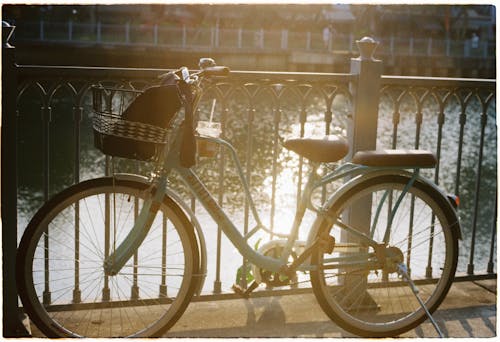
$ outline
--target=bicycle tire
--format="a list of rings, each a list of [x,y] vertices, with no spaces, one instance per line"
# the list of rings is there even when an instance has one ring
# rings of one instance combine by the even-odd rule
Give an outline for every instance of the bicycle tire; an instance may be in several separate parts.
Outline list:
[[[199,265],[199,253],[193,229],[182,211],[173,200],[165,196],[150,231],[135,254],[116,276],[105,275],[103,267],[105,256],[125,238],[130,229],[148,191],[148,186],[144,183],[107,177],[90,180],[74,185],[55,196],[39,209],[29,224],[22,238],[18,249],[16,278],[20,297],[25,311],[38,328],[48,337],[114,337],[131,336],[135,337],[160,336],[178,320],[187,307],[197,284],[195,278]]]
[[[362,267],[353,265],[335,269],[325,269],[324,261],[329,254],[323,250],[312,254],[311,263],[319,268],[311,273],[311,280],[314,293],[322,309],[334,322],[347,331],[362,337],[385,337],[396,336],[414,328],[424,321],[427,317],[410,287],[390,265],[372,267],[368,270]],[[420,294],[431,314],[438,307],[445,297],[453,281],[458,257],[458,233],[454,226],[458,224],[457,216],[446,198],[430,185],[416,180],[402,200],[392,223],[387,246],[397,247],[386,251],[394,254],[408,265],[412,278],[420,289]],[[345,218],[362,201],[373,209],[370,221],[370,229],[365,232],[379,242],[383,243],[389,215],[386,208],[395,206],[400,193],[411,178],[401,175],[384,175],[365,180],[353,186],[338,198],[329,209],[329,216]],[[351,250],[374,252],[373,250],[356,244],[354,237],[348,238],[344,232],[344,240],[351,241],[350,245],[346,243],[344,250],[334,247],[333,254],[346,256]],[[319,230],[319,235],[327,232],[331,235],[336,234],[331,230],[334,225],[325,221]],[[375,209],[382,202],[384,208],[377,213]],[[362,216],[357,211],[358,225]],[[380,225],[374,225],[376,216]],[[409,212],[405,211],[406,205],[410,205]],[[382,201],[382,194],[387,194]],[[428,260],[429,252],[432,258]]]

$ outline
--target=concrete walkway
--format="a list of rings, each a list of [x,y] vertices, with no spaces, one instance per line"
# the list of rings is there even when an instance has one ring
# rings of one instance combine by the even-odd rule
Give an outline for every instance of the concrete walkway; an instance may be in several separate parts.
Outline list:
[[[356,337],[341,329],[326,316],[312,294],[307,294],[254,298],[248,300],[238,299],[191,303],[185,313],[165,337],[319,337]],[[458,282],[453,285],[447,297],[434,316],[445,336],[465,338],[474,337],[496,337],[497,305],[496,291],[497,287],[497,280],[483,280],[472,282]],[[400,336],[405,338],[418,337],[438,337],[431,322],[427,321],[415,329]]]
[[[241,299],[231,299],[191,302],[183,316],[164,337],[220,338],[261,337],[299,337],[306,338],[327,337],[332,338],[357,337],[341,329],[324,314],[312,293],[299,294],[251,298],[247,300]],[[492,280],[455,282],[445,300],[433,316],[446,336],[463,338],[478,337],[496,337],[497,307],[497,280]],[[402,335],[403,338],[438,337],[431,323],[427,320],[417,328]],[[32,331],[34,337],[44,337],[33,324]]]

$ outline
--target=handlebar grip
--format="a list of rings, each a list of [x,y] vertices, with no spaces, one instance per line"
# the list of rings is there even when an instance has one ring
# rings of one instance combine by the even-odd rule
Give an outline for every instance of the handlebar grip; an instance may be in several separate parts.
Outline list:
[[[228,67],[222,66],[211,66],[213,67],[208,67],[203,69],[203,75],[206,76],[228,76],[230,72],[230,70]]]

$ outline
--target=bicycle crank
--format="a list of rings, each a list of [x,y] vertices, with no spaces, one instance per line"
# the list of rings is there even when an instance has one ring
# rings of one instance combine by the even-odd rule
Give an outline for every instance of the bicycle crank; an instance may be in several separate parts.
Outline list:
[[[270,288],[289,285],[293,286],[293,284],[297,282],[297,276],[295,271],[285,274],[277,272],[271,272],[260,268],[252,264],[252,271],[257,283],[265,283]],[[261,246],[258,250],[260,254],[276,258],[280,257],[287,243],[287,240],[272,240]],[[289,261],[292,262],[296,260],[298,255],[304,248],[305,242],[297,241]]]

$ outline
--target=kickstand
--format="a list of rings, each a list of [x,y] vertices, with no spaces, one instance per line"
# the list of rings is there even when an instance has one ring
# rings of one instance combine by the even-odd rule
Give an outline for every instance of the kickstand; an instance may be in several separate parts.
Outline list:
[[[418,294],[420,292],[419,291],[412,279],[410,277],[408,273],[406,265],[402,263],[400,263],[398,267],[398,273],[403,276],[404,279],[408,282],[411,289],[416,298],[430,320],[438,334],[440,338],[444,338],[444,336],[439,327],[437,323],[434,319],[431,314],[426,307],[424,303]]]

